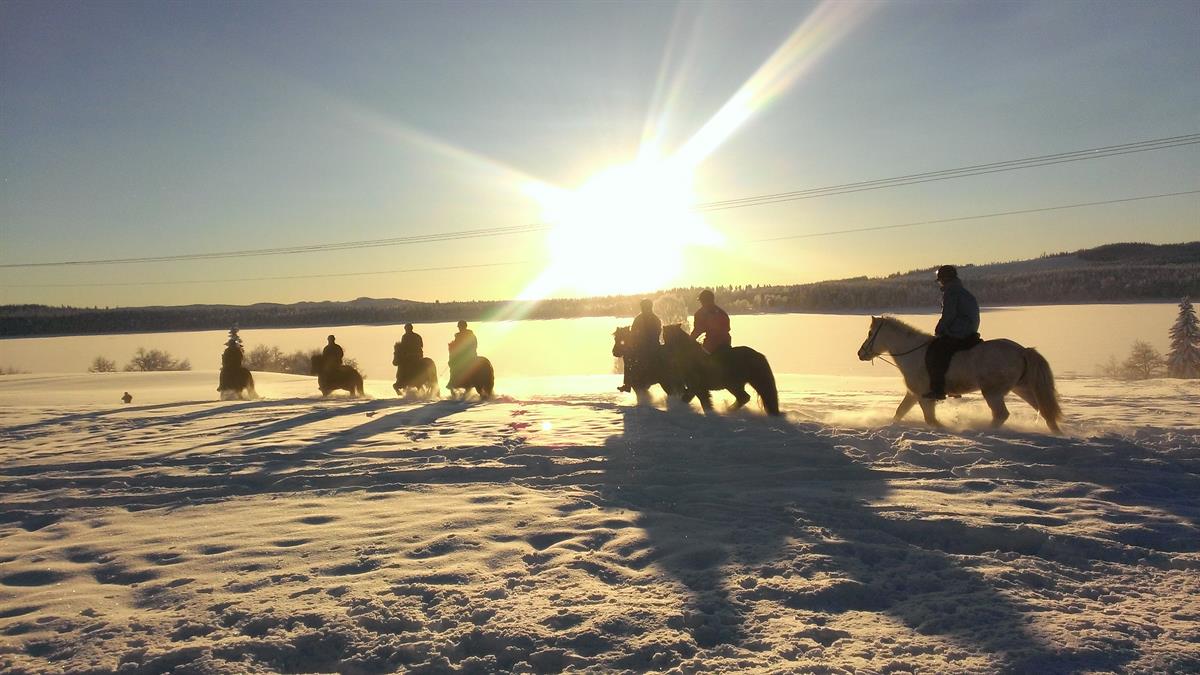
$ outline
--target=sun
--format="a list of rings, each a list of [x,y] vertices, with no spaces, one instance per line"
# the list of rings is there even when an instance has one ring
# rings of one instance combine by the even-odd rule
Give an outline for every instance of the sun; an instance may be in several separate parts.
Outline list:
[[[625,294],[662,288],[677,278],[683,270],[686,249],[693,246],[721,246],[725,239],[696,212],[692,173],[677,163],[644,159],[631,164],[609,167],[572,192],[543,184],[529,185],[526,191],[541,203],[543,220],[551,227],[546,240],[551,261],[538,292],[570,291],[592,295]]]

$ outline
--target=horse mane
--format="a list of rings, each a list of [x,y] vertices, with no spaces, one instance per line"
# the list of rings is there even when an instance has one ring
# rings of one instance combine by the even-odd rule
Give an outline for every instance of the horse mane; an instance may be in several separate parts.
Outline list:
[[[895,317],[886,315],[878,318],[892,326],[905,333],[912,336],[929,338],[927,337],[933,337],[925,331],[915,327],[910,324]]]

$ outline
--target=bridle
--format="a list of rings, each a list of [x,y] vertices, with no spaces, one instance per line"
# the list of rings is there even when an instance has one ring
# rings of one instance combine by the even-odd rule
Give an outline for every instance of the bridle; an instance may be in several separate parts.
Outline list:
[[[877,358],[898,368],[900,367],[893,361],[888,359],[881,353],[875,353],[873,348],[874,343],[880,332],[884,324],[881,320],[871,333],[864,347],[871,356],[872,363]],[[932,340],[925,341],[913,348],[902,352],[889,354],[893,359],[898,357],[907,355],[917,351],[931,344]]]

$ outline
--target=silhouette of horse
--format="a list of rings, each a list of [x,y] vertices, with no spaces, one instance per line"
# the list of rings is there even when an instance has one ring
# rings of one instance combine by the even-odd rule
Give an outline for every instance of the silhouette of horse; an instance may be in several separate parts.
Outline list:
[[[622,358],[624,363],[624,384],[638,393],[646,392],[653,384],[659,384],[668,396],[684,391],[682,384],[667,366],[667,357],[662,347],[658,346],[649,357],[638,358],[634,357],[631,327],[619,327],[613,332],[614,344],[612,352],[614,357]],[[691,396],[687,396],[686,400],[690,401]]]
[[[742,346],[729,348],[711,356],[676,323],[663,327],[664,349],[667,356],[667,366],[683,385],[687,393],[698,397],[705,412],[712,412],[711,390],[726,389],[735,396],[734,410],[744,406],[751,398],[744,385],[749,384],[758,393],[765,411],[770,415],[779,415],[778,393],[773,373],[765,356],[749,347]]]
[[[946,378],[946,394],[953,395],[981,391],[993,414],[992,427],[1000,427],[1010,415],[1003,399],[1011,390],[1038,411],[1052,432],[1061,433],[1058,424],[1062,417],[1052,372],[1048,362],[1035,350],[1006,339],[986,340],[975,347],[954,354]],[[894,420],[899,421],[918,403],[927,424],[940,427],[935,415],[935,401],[921,397],[931,387],[924,357],[933,336],[892,317],[872,317],[867,337],[857,352],[860,360],[867,361],[884,354],[890,354],[903,377],[907,391],[894,416]]]
[[[435,363],[431,358],[425,357],[416,362],[416,366],[410,373],[404,373],[405,369],[400,359],[399,348],[398,342],[394,351],[393,365],[397,366],[396,380],[392,387],[398,396],[407,388],[416,388],[420,396],[427,398],[435,397],[439,390]]]
[[[257,397],[251,372],[244,367],[237,366],[235,367],[222,367],[219,373],[219,382],[217,390],[221,395],[222,400],[227,400],[248,398],[253,399]]]
[[[339,389],[347,390],[351,396],[363,396],[363,380],[358,371],[351,367],[343,364],[332,368],[326,368],[324,358],[321,354],[313,354],[311,358],[311,374],[317,375],[318,387],[323,396],[328,396],[330,392]]]
[[[472,387],[476,390],[481,399],[488,399],[493,396],[495,377],[492,363],[485,357],[477,356],[458,370],[452,369],[449,380],[446,386],[454,395],[460,389],[464,396]]]

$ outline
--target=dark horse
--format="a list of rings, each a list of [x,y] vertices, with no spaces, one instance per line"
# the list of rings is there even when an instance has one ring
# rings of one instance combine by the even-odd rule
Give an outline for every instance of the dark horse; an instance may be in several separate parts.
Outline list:
[[[634,355],[631,327],[618,327],[614,332],[613,356],[624,360],[624,385],[638,393],[646,392],[653,384],[659,384],[668,396],[683,392],[683,385],[667,365],[667,358],[663,347],[659,346],[648,358],[638,358]]]
[[[728,389],[736,398],[734,409],[742,407],[751,399],[744,387],[749,383],[759,395],[764,408],[769,415],[780,415],[777,389],[773,373],[765,356],[749,347],[742,346],[729,348],[716,355],[710,355],[677,324],[663,327],[664,347],[667,357],[668,366],[683,384],[687,393],[697,396],[706,412],[712,412],[711,390]]]
[[[461,389],[464,395],[472,388],[476,389],[480,399],[490,399],[494,393],[495,376],[492,364],[486,357],[477,356],[459,369],[451,369],[450,378],[446,386],[452,394]]]
[[[330,392],[339,389],[347,390],[351,396],[358,396],[363,395],[363,380],[360,374],[353,367],[342,365],[327,369],[324,363],[324,357],[320,354],[313,354],[311,360],[311,373],[317,376],[319,389],[323,396],[328,396]]]
[[[252,399],[257,397],[251,372],[243,366],[222,367],[219,373],[219,383],[217,389],[223,400],[250,398]]]
[[[410,370],[406,370],[406,366],[402,364],[399,352],[399,343],[397,343],[394,353],[393,365],[397,366],[396,380],[392,387],[399,396],[405,389],[412,388],[417,389],[420,396],[428,398],[436,396],[439,389],[438,384],[436,367],[434,361],[426,356],[415,362],[415,367],[409,366]]]

